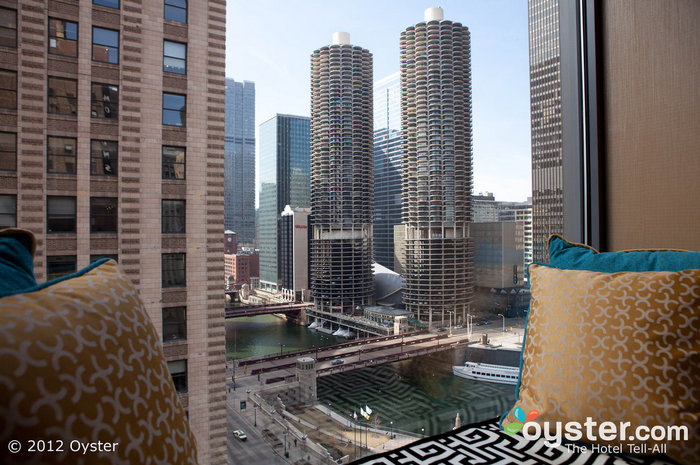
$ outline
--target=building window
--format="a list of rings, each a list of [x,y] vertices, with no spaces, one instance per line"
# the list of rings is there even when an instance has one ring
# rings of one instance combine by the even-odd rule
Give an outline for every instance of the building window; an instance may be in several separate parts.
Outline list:
[[[100,175],[115,176],[117,173],[117,167],[118,147],[117,142],[113,141],[97,140],[91,140],[91,175]]]
[[[47,256],[47,281],[59,278],[68,275],[77,271],[77,265],[76,256]]]
[[[165,72],[181,74],[186,74],[186,56],[187,46],[185,44],[164,40],[163,57],[163,71]]]
[[[177,307],[166,307],[162,309],[162,322],[163,340],[164,342],[178,340],[182,340],[186,339],[186,307],[182,306]]]
[[[90,255],[90,262],[91,264],[97,261],[105,258],[115,260],[113,261],[118,262],[118,255],[114,254],[93,254],[95,255]]]
[[[182,127],[186,125],[186,96],[177,94],[163,93],[163,113],[162,117],[163,121],[163,125],[180,126]]]
[[[73,57],[77,57],[78,24],[77,23],[61,19],[49,18],[49,53]]]
[[[59,173],[76,174],[76,154],[77,140],[74,138],[70,138],[53,136],[49,136],[47,144],[47,172],[52,173]]]
[[[185,272],[185,253],[171,253],[167,254],[162,254],[162,288],[177,287],[182,287],[186,285]]]
[[[185,200],[164,200],[162,202],[162,233],[185,233],[185,219],[186,215]]]
[[[16,133],[0,132],[0,171],[16,171]]]
[[[186,393],[188,389],[187,386],[187,360],[179,360],[175,361],[168,361],[167,366],[175,386],[176,392],[181,393]]]
[[[10,47],[16,47],[17,43],[17,15],[16,10],[5,8],[0,8],[0,45]]]
[[[162,146],[162,155],[163,179],[185,179],[185,147]]]
[[[178,22],[187,24],[187,0],[164,0],[164,19]]]
[[[3,70],[0,70],[0,108],[15,109],[17,108],[17,76],[16,72]]]
[[[94,61],[98,61],[116,64],[119,64],[119,32],[112,30],[102,28],[93,26],[93,41],[92,58]]]
[[[76,230],[76,197],[52,196],[47,196],[47,233],[74,233]]]
[[[16,195],[4,195],[0,195],[0,229],[11,227],[16,227],[17,224],[16,219]]]
[[[112,8],[119,9],[119,0],[93,0],[93,4]]]
[[[91,233],[116,233],[117,231],[118,205],[117,198],[92,197],[90,204],[90,219]]]
[[[60,78],[56,77],[48,77],[48,112],[53,114],[70,115],[76,116],[77,112],[77,81],[73,79]]]
[[[101,118],[118,119],[118,107],[119,101],[118,86],[106,84],[92,83],[91,102],[91,116],[95,118]]]

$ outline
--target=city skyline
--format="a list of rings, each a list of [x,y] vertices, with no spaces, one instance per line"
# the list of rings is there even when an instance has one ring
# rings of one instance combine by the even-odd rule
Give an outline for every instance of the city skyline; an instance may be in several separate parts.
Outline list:
[[[468,27],[472,32],[474,135],[474,192],[492,191],[499,200],[524,201],[531,193],[529,72],[528,63],[527,3],[505,0],[489,4],[456,2],[447,0],[438,2],[383,2],[377,5],[364,0],[347,4],[328,4],[312,1],[277,3],[268,0],[251,4],[234,1],[228,2],[227,63],[226,76],[237,79],[256,81],[256,125],[277,113],[309,115],[308,90],[310,84],[308,70],[299,64],[307,61],[312,50],[334,32],[344,31],[352,35],[352,44],[368,49],[373,53],[375,82],[399,70],[399,34],[430,6],[442,6],[446,15]],[[250,18],[265,18],[266,28],[260,28]],[[292,24],[287,19],[292,16],[296,19]]]

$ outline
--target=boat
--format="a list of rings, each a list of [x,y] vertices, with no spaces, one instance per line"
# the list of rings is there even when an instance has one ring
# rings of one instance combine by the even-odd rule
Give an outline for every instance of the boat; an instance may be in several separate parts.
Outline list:
[[[516,385],[519,377],[519,367],[499,365],[471,362],[467,361],[463,366],[453,366],[453,371],[454,375],[465,378],[482,381],[486,381],[504,384]]]

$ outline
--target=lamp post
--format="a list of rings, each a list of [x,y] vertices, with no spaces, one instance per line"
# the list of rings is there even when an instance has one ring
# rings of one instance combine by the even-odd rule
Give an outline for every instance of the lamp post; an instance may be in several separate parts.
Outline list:
[[[288,457],[287,446],[287,439],[288,431],[285,430],[282,434],[283,434],[284,444],[284,456],[287,457]]]
[[[255,405],[253,406],[254,410],[254,426],[257,427],[257,405]]]
[[[283,354],[283,345],[284,344],[280,343],[280,356],[284,355]]]
[[[449,335],[451,338],[452,334],[452,316],[453,312],[452,311],[448,311],[449,315],[450,315],[449,324]]]
[[[503,314],[498,314],[497,316],[501,317],[502,319],[503,328],[502,331],[505,332],[505,318]]]
[[[393,439],[393,421],[390,421],[390,439]]]
[[[421,433],[422,437],[425,437],[424,430],[424,428],[421,428]]]

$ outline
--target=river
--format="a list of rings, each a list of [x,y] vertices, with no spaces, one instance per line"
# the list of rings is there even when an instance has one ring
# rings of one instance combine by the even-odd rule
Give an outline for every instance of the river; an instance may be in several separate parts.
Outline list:
[[[458,412],[463,425],[497,417],[512,407],[515,399],[515,386],[468,380],[453,376],[451,369],[454,356],[450,351],[324,377],[318,380],[318,401],[331,406],[332,410],[350,417],[355,411],[360,417],[360,409],[369,406],[372,411],[371,423],[384,429],[430,435],[438,434],[453,429]],[[285,352],[342,342],[346,339],[317,332],[270,315],[235,319],[226,321],[227,358],[243,358],[279,353],[280,349]]]

